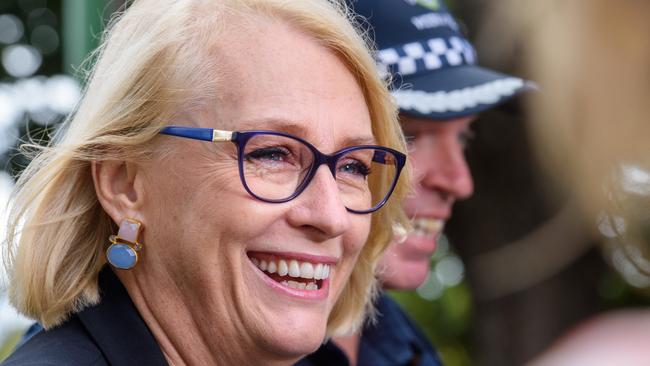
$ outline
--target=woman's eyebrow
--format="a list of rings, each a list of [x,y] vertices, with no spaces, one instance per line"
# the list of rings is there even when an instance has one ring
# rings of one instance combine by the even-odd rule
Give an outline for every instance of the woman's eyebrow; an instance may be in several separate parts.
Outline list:
[[[309,141],[311,136],[310,133],[313,133],[312,129],[299,122],[275,118],[267,118],[265,119],[253,120],[241,122],[238,129],[241,130],[269,130],[282,132],[297,136]],[[365,145],[376,145],[376,139],[371,135],[361,136],[345,137],[339,145],[344,147],[348,146]]]
[[[240,122],[238,130],[269,130],[286,133],[298,136],[305,136],[309,130],[302,124],[300,122],[277,118],[264,118],[260,119],[257,119]]]
[[[376,145],[376,139],[372,136],[359,136],[357,137],[349,137],[344,139],[344,145],[346,146],[367,145]]]

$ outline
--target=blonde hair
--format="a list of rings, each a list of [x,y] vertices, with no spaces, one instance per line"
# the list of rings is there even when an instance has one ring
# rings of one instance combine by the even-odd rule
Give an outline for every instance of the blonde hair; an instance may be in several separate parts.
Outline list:
[[[198,108],[218,93],[219,83],[215,78],[204,78],[206,74],[218,76],[224,72],[208,55],[207,46],[214,40],[226,10],[242,15],[255,14],[277,18],[312,37],[324,47],[338,55],[351,71],[364,92],[371,116],[373,132],[378,144],[405,151],[405,145],[396,115],[396,108],[384,82],[380,79],[364,38],[351,23],[351,14],[342,2],[322,0],[305,1],[281,0],[192,0],[139,0],[113,21],[94,57],[97,61],[88,77],[88,84],[77,110],[61,127],[50,146],[38,149],[37,154],[21,176],[12,195],[6,257],[11,283],[10,296],[12,303],[23,313],[38,320],[46,328],[59,324],[71,314],[100,301],[96,276],[105,264],[104,252],[108,236],[115,231],[115,225],[103,210],[96,197],[90,167],[92,161],[147,159],[154,151],[152,140],[178,107]],[[370,234],[350,278],[328,320],[328,335],[344,333],[358,326],[370,309],[376,286],[374,273],[377,262],[392,238],[392,223],[399,222],[407,226],[400,204],[408,186],[408,174],[405,170],[388,204],[373,215]]]

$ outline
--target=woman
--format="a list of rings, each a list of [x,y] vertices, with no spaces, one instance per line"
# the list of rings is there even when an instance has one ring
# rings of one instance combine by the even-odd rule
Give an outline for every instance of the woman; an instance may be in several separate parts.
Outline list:
[[[404,162],[403,142],[390,99],[361,38],[347,21],[344,7],[328,1],[138,0],[116,21],[107,36],[78,111],[59,132],[55,143],[37,156],[23,174],[14,195],[9,231],[12,302],[23,312],[46,327],[8,359],[7,365],[45,362],[52,364],[182,364],[207,365],[290,364],[318,347],[327,335],[345,332],[359,324],[373,295],[373,268],[392,235],[389,228],[402,220],[399,204],[406,182],[397,180]]]

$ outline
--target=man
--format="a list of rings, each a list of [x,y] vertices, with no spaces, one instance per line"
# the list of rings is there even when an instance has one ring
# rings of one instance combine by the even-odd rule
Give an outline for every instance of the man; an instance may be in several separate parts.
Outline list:
[[[429,270],[430,258],[435,249],[437,240],[451,214],[451,208],[456,200],[469,197],[473,191],[473,183],[464,155],[467,138],[471,135],[470,126],[480,112],[493,108],[534,87],[530,82],[477,66],[475,50],[459,30],[459,26],[440,0],[359,0],[352,4],[356,13],[366,18],[378,48],[377,60],[381,69],[392,76],[393,94],[400,108],[400,120],[409,144],[409,158],[414,168],[413,193],[404,203],[405,212],[413,221],[414,231],[397,239],[385,255],[379,276],[385,289],[412,290],[423,284]],[[316,352],[300,361],[297,365],[441,365],[437,354],[417,327],[391,299],[383,294],[376,304],[378,312],[377,322],[366,326],[360,334],[335,338],[325,344]]]

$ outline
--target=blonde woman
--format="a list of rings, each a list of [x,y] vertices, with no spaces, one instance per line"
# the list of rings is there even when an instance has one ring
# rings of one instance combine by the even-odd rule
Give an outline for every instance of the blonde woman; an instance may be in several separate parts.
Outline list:
[[[53,145],[41,150],[20,178],[12,200],[8,244],[12,303],[23,313],[38,320],[46,328],[17,350],[4,365],[40,364],[93,365],[288,365],[317,348],[327,336],[352,330],[364,317],[374,291],[374,268],[391,237],[391,225],[402,220],[399,202],[408,183],[398,179],[405,161],[403,141],[390,97],[361,38],[349,22],[345,7],[332,1],[228,0],[139,0],[114,22],[100,51],[84,97],[75,115],[61,128]]]

